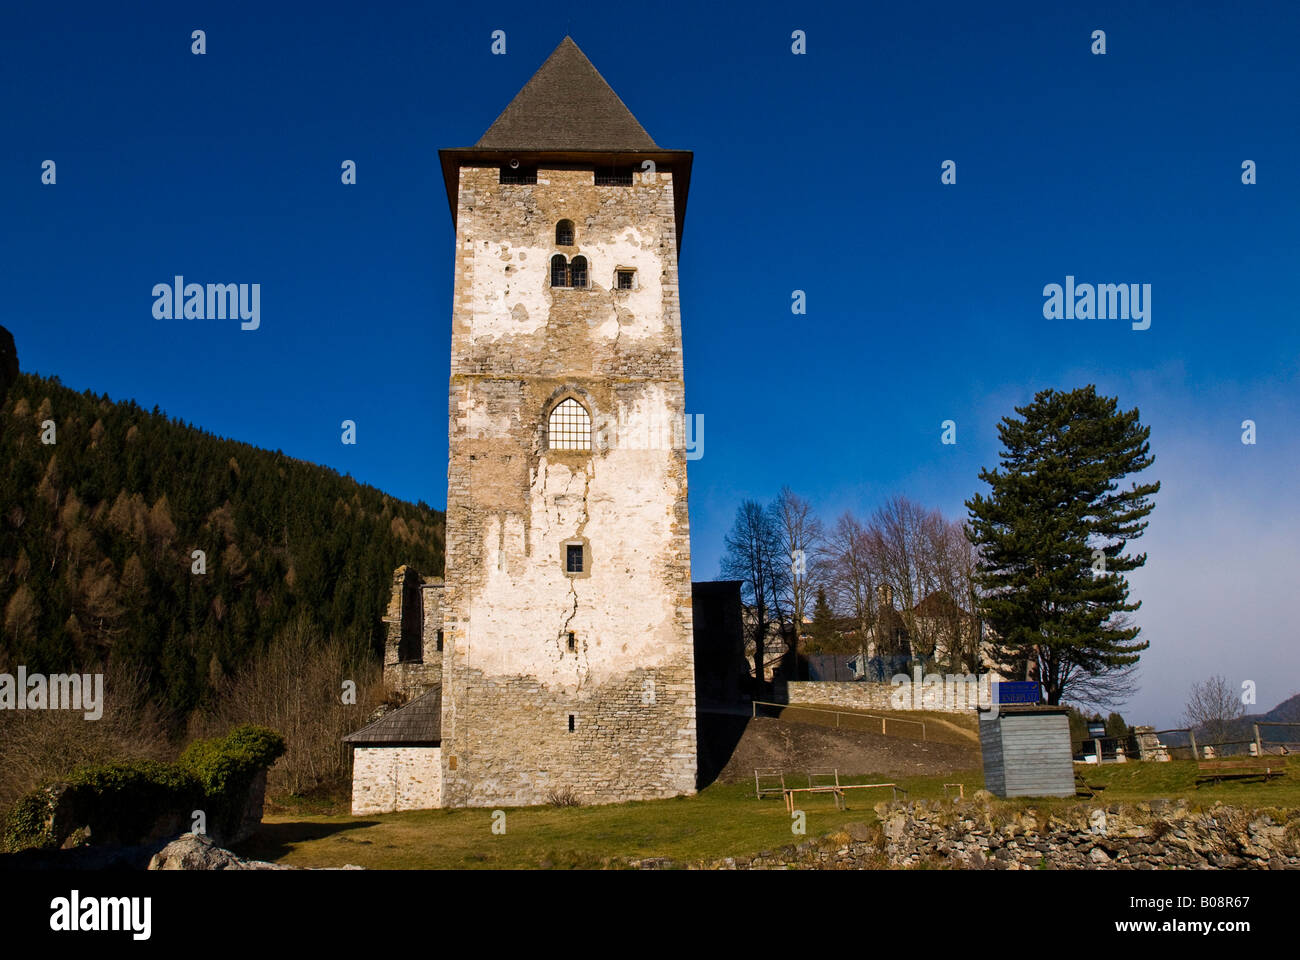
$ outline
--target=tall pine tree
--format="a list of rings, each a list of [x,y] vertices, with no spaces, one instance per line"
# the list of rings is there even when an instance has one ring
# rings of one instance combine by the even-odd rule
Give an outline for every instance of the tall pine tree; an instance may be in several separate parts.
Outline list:
[[[1046,389],[998,425],[1003,448],[1000,469],[981,471],[980,478],[992,487],[988,497],[978,494],[966,503],[970,516],[968,534],[982,554],[975,579],[980,592],[980,613],[994,635],[994,656],[1005,665],[1024,665],[1027,674],[1041,682],[1049,704],[1059,704],[1065,696],[1082,702],[1109,703],[1126,690],[1125,679],[1149,643],[1138,641],[1139,630],[1126,616],[1141,606],[1130,602],[1126,573],[1144,565],[1147,555],[1124,555],[1125,546],[1144,532],[1159,482],[1119,488],[1122,479],[1150,467],[1149,428],[1140,424],[1138,410],[1119,411],[1116,398],[1099,396],[1093,385],[1066,393]]]

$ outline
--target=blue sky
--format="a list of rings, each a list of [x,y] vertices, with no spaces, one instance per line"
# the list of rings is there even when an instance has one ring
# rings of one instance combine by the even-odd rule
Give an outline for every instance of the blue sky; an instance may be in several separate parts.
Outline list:
[[[1257,682],[1261,709],[1300,690],[1294,605],[1300,549],[1294,478],[1300,470],[1297,296],[1300,154],[1294,45],[1300,14],[1295,3],[1132,5],[906,3],[887,9],[856,5],[630,3],[559,15],[553,5],[177,4],[10,6],[0,19],[0,82],[5,148],[0,155],[0,298],[24,368],[165,411],[212,431],[334,467],[403,498],[444,506],[453,232],[435,151],[472,144],[568,31],[661,146],[696,151],[681,263],[688,410],[705,416],[705,456],[690,467],[695,578],[716,577],[722,538],[742,498],[770,499],[784,483],[811,499],[828,520],[900,492],[957,516],[997,453],[995,422],[1041,389],[1095,383],[1149,423],[1161,491],[1147,538],[1148,567],[1132,578],[1149,650],[1129,719],[1171,724],[1192,682],[1214,673]],[[154,320],[151,288],[180,274],[195,282],[260,282],[262,328],[242,333],[237,322]],[[1152,327],[1134,332],[1124,320],[1044,320],[1042,287],[1070,275],[1080,282],[1152,284]],[[358,445],[339,443],[341,420],[357,421]],[[808,315],[790,314],[793,289],[807,291]],[[939,444],[943,420],[957,421],[957,445]],[[791,55],[792,30],[807,31],[807,55]],[[1244,418],[1257,421],[1258,444],[1240,443]],[[190,54],[193,29],[207,31],[207,54]],[[490,54],[494,29],[507,31],[507,55]],[[357,185],[339,183],[344,159],[357,162]],[[1090,54],[1092,30],[1106,30],[1106,55]],[[41,162],[57,162],[57,185],[41,185]],[[940,184],[942,161],[957,162],[957,184]],[[1241,184],[1242,161],[1256,161],[1258,184]]]

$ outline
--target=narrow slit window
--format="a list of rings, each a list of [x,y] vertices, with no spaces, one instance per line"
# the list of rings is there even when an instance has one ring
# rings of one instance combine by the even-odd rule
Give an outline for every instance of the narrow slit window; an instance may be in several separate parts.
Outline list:
[[[570,714],[568,717],[568,732],[574,732],[575,728],[575,715]]]
[[[438,629],[436,636],[436,649],[438,652],[442,652],[444,647],[444,630]]]
[[[567,633],[567,647],[569,651],[576,651],[576,637],[574,632],[571,631]]]
[[[563,400],[551,411],[548,421],[548,448],[560,450],[591,450],[591,425],[589,413],[578,401],[570,397]]]

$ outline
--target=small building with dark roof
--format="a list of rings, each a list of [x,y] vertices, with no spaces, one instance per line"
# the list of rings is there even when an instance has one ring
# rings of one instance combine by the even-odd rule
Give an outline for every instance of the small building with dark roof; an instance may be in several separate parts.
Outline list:
[[[358,815],[441,807],[441,728],[442,688],[439,683],[402,706],[388,712],[361,729],[342,738],[352,750],[353,774],[352,815]]]

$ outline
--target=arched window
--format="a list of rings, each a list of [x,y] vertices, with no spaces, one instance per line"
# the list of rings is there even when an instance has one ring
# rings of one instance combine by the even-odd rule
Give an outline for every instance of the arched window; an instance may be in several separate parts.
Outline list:
[[[570,286],[578,288],[585,288],[587,285],[587,261],[585,257],[579,256],[573,258],[570,267]]]
[[[556,245],[571,246],[574,244],[574,225],[572,221],[566,219],[559,221],[556,227],[556,232],[555,241]]]
[[[561,254],[556,254],[551,259],[551,283],[552,287],[565,287],[569,285],[568,280],[568,271],[565,257]]]
[[[591,450],[591,427],[590,416],[584,406],[570,396],[564,399],[551,410],[548,421],[548,448],[560,450]]]

